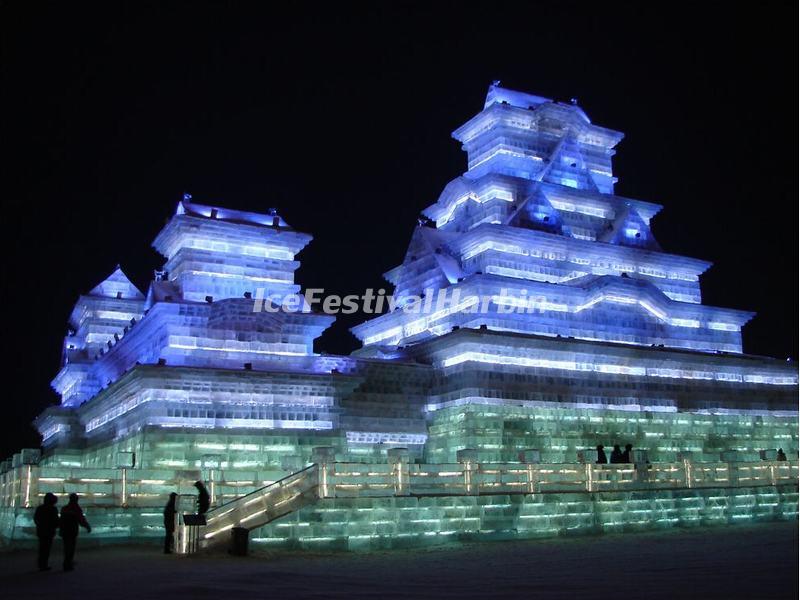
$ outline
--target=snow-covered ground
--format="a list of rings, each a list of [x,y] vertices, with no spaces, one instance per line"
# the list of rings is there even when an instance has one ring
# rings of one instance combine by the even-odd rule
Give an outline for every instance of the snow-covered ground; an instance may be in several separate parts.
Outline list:
[[[260,552],[243,559],[222,554],[186,557],[161,555],[157,546],[125,546],[78,549],[76,571],[67,574],[60,570],[61,548],[57,541],[50,572],[35,571],[33,550],[0,552],[0,597],[6,600],[45,598],[55,600],[76,598],[120,600],[153,598],[168,599],[202,599],[259,598],[287,600],[307,598],[382,598],[488,599],[501,597],[629,600],[643,598],[758,598],[798,598],[798,545],[797,522],[732,527],[519,542],[501,542],[363,554],[318,554],[275,552]]]

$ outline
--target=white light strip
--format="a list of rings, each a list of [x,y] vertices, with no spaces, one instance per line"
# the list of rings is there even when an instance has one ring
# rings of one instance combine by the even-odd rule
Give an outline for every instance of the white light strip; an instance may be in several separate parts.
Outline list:
[[[192,350],[199,350],[221,352],[231,352],[251,354],[275,355],[292,356],[308,356],[308,354],[303,352],[277,351],[230,348],[202,346],[194,346],[186,344],[177,344],[171,343],[167,346],[170,348]]]
[[[543,159],[536,155],[530,155],[504,148],[500,148],[491,153],[490,155],[476,162],[469,165],[469,170],[471,171],[499,155],[503,155],[515,158],[531,160],[532,161],[542,163]]]
[[[644,367],[602,363],[578,363],[573,360],[556,360],[484,353],[478,352],[464,352],[443,360],[441,365],[446,368],[468,362],[477,362],[489,364],[564,370],[640,376],[645,376],[697,380],[722,380],[731,374],[724,372],[698,371],[683,369],[648,368]],[[747,375],[743,377],[746,382],[773,385],[797,385],[797,376],[779,376]]]
[[[542,253],[533,251],[520,253],[505,248],[514,246],[490,241],[484,241],[470,250],[462,256],[463,261],[478,254],[491,250],[507,253],[520,254],[552,261],[562,262],[568,258],[560,257],[548,256],[547,252]],[[649,277],[666,278],[673,280],[677,280],[693,282],[697,282],[699,279],[698,275],[672,272],[670,273],[655,272],[650,270],[646,267],[639,267],[638,272]],[[568,259],[568,260],[577,264],[592,265],[595,270],[594,274],[601,275],[613,272],[625,272],[629,273],[638,271],[636,267],[632,266],[625,268],[619,268],[615,267],[611,268],[594,265],[590,258],[575,256]]]
[[[513,193],[506,189],[500,188],[492,186],[486,191],[480,195],[470,192],[459,197],[448,206],[443,215],[439,216],[436,220],[437,227],[440,227],[451,220],[456,209],[465,202],[471,200],[481,204],[493,199],[497,199],[509,202],[513,202]]]
[[[185,274],[218,278],[224,278],[263,282],[287,284],[293,284],[293,277],[281,279],[257,276],[223,273],[207,271],[193,270],[179,271],[178,276]]]

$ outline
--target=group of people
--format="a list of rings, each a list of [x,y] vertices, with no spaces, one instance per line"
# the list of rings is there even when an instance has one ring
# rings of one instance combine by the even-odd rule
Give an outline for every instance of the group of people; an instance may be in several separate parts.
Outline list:
[[[626,444],[623,452],[619,445],[615,444],[611,453],[610,462],[606,454],[604,445],[596,445],[597,457],[596,464],[624,464],[633,462],[633,448],[632,444]],[[787,461],[787,456],[781,447],[777,451],[776,461]]]
[[[39,545],[38,558],[38,568],[43,571],[50,570],[49,557],[55,535],[58,531],[62,539],[64,551],[63,567],[64,571],[72,571],[74,567],[74,558],[78,534],[81,526],[90,533],[91,527],[84,515],[79,503],[79,498],[77,494],[70,494],[68,502],[60,511],[56,507],[58,499],[53,493],[46,493],[42,503],[35,511],[34,518]]]
[[[50,570],[49,559],[56,532],[62,537],[64,554],[63,569],[68,572],[74,570],[74,558],[79,530],[81,526],[90,534],[91,528],[79,504],[79,495],[70,493],[68,503],[59,511],[57,507],[58,499],[54,493],[46,493],[41,504],[34,513],[34,520],[38,542],[38,553],[37,564],[39,569],[43,571]],[[168,502],[163,511],[165,532],[164,553],[172,553],[174,544],[175,518],[177,511],[176,503],[178,495],[174,492],[170,494]],[[197,514],[204,515],[210,507],[210,496],[205,486],[200,480],[193,484],[198,491]]]
[[[604,445],[599,445],[596,447],[597,453],[597,457],[596,464],[618,464],[633,463],[633,448],[632,444],[626,444],[624,452],[621,450],[620,445],[615,444],[611,453],[610,462],[606,454]]]

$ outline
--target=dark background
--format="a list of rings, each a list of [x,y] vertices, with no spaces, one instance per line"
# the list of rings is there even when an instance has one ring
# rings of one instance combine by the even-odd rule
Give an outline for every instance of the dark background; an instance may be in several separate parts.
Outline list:
[[[291,225],[316,237],[300,257],[299,283],[343,294],[386,285],[380,274],[400,262],[420,210],[435,201],[443,186],[466,169],[465,156],[449,133],[480,110],[490,81],[500,78],[505,86],[565,100],[575,96],[594,122],[626,133],[615,162],[619,194],[665,204],[653,227],[664,249],[717,263],[703,278],[704,303],[759,311],[745,330],[746,352],[796,358],[798,345],[796,7],[761,3],[636,3],[616,5],[508,2],[367,5],[279,3],[48,3],[0,2],[2,113],[2,414],[0,457],[39,443],[29,421],[57,397],[48,384],[59,368],[61,340],[73,302],[120,265],[144,292],[161,259],[149,246],[185,190],[198,202],[259,211],[275,206]],[[319,341],[317,350],[346,353],[357,346],[346,328],[356,322],[342,318]]]

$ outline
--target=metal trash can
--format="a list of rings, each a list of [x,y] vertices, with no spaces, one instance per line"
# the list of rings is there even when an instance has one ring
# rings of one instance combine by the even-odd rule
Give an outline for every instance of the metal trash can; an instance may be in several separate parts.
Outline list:
[[[249,536],[249,530],[242,527],[234,527],[231,531],[231,543],[230,554],[237,556],[248,556]]]

